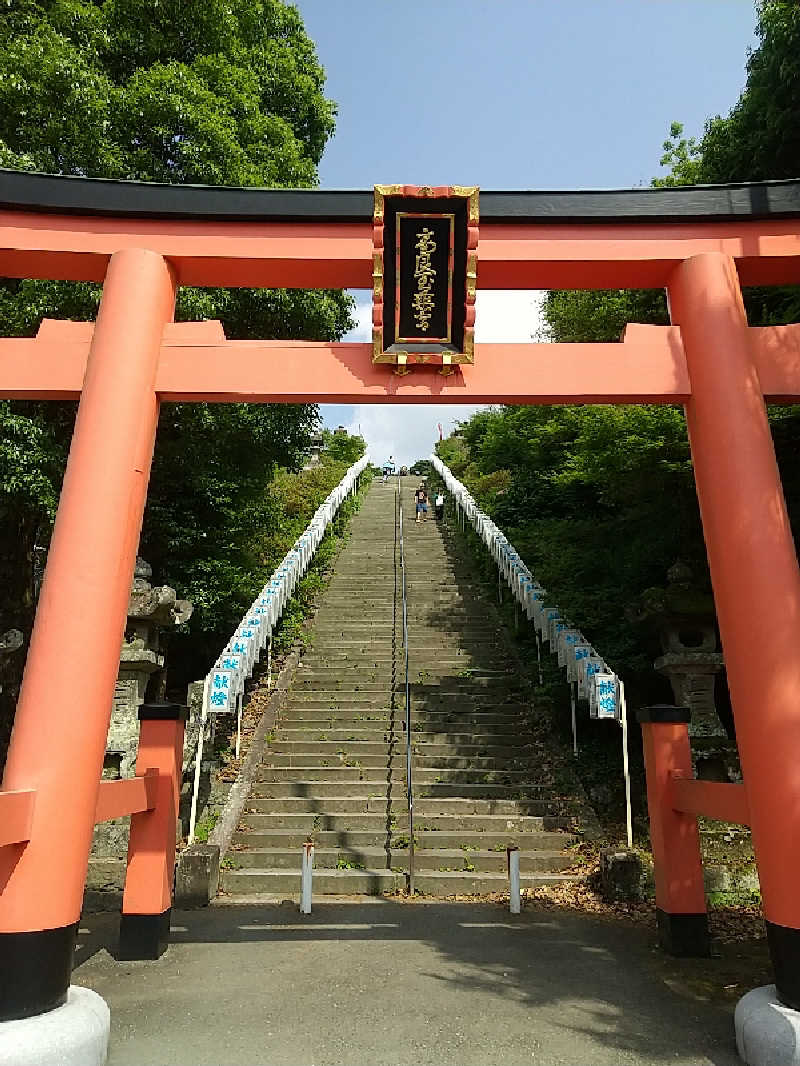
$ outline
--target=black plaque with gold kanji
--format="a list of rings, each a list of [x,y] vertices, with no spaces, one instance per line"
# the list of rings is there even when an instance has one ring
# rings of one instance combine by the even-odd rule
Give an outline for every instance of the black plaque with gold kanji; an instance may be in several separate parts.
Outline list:
[[[454,187],[431,189],[403,186],[380,186],[376,188],[374,273],[373,362],[392,362],[407,367],[416,363],[452,364],[472,361],[477,233],[477,190]]]

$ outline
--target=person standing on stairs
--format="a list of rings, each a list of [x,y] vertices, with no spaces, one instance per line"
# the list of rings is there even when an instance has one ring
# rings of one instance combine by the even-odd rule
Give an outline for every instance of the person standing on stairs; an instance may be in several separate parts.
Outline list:
[[[422,521],[427,521],[428,500],[425,482],[422,482],[415,493],[416,524],[420,522],[422,514]]]
[[[437,521],[443,521],[445,498],[440,490],[435,499],[435,503],[434,507],[435,511],[435,517]]]

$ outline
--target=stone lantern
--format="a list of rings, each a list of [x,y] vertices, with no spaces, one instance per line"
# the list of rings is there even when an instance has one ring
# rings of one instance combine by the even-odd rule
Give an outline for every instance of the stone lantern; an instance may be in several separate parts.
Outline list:
[[[20,649],[23,643],[23,636],[22,632],[16,629],[11,629],[0,635],[0,657],[4,657],[13,653]],[[0,684],[0,693],[2,690],[2,684]]]
[[[307,460],[302,470],[308,470],[318,465],[324,442],[322,433],[316,433],[311,436]]]
[[[115,692],[107,746],[109,776],[133,776],[138,742],[138,709],[145,699],[157,700],[163,698],[165,681],[165,658],[161,645],[162,630],[176,627],[189,619],[194,608],[190,601],[177,599],[175,590],[168,586],[154,587],[150,583],[152,568],[142,559],[137,557],[128,608],[127,624],[120,657],[120,666]],[[114,765],[117,757],[120,765]]]
[[[145,700],[163,699],[166,673],[164,652],[161,641],[162,631],[176,627],[189,619],[193,608],[192,602],[177,599],[175,590],[167,586],[155,587],[151,586],[152,569],[143,559],[137,558],[129,600],[127,623],[120,656],[120,666],[114,694],[103,772],[105,780],[134,777],[139,735],[138,709]],[[119,888],[122,882],[128,835],[129,817],[101,823],[95,826],[88,882],[89,888]]]
[[[675,704],[689,709],[691,713],[689,732],[698,777],[720,780],[740,777],[735,745],[730,741],[717,712],[714,695],[715,679],[722,669],[724,661],[717,644],[713,596],[694,587],[692,570],[682,562],[677,562],[668,571],[666,588],[648,588],[628,612],[630,619],[644,624],[658,635],[663,653],[654,661],[654,668],[670,680]]]
[[[0,655],[5,655],[10,654],[16,651],[22,646],[23,640],[23,636],[22,632],[16,629],[11,629],[0,636]]]

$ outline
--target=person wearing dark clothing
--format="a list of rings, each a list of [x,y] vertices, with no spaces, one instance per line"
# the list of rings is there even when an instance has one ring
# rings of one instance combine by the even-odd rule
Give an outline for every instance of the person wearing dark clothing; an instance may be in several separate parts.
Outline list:
[[[427,518],[428,502],[428,498],[426,489],[423,482],[416,491],[415,496],[416,523],[420,523],[421,517],[424,522]]]

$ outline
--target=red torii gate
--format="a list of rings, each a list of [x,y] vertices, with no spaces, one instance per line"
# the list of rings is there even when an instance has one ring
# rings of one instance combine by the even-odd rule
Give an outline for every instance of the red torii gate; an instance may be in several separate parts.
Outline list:
[[[748,328],[739,285],[800,283],[800,182],[598,193],[482,193],[478,271],[481,289],[666,287],[673,321],[672,327],[629,326],[622,344],[476,344],[475,361],[444,378],[427,366],[401,378],[371,363],[371,344],[227,341],[218,322],[173,324],[175,286],[370,287],[372,274],[372,194],[156,186],[6,173],[0,177],[0,276],[104,281],[97,324],[45,322],[34,339],[0,341],[0,397],[37,399],[81,398],[0,797],[0,1021],[39,1013],[63,1002],[67,988],[94,822],[134,812],[122,928],[129,949],[154,958],[168,935],[182,723],[174,708],[153,709],[142,727],[137,782],[99,783],[113,691],[161,401],[616,403],[685,404],[696,482],[737,729],[744,786],[686,781],[691,766],[685,725],[674,708],[643,719],[661,942],[678,953],[705,949],[705,909],[695,814],[747,821],[752,827],[779,996],[800,1009],[800,577],[763,401],[800,400],[800,326]],[[75,648],[93,649],[89,671]]]

